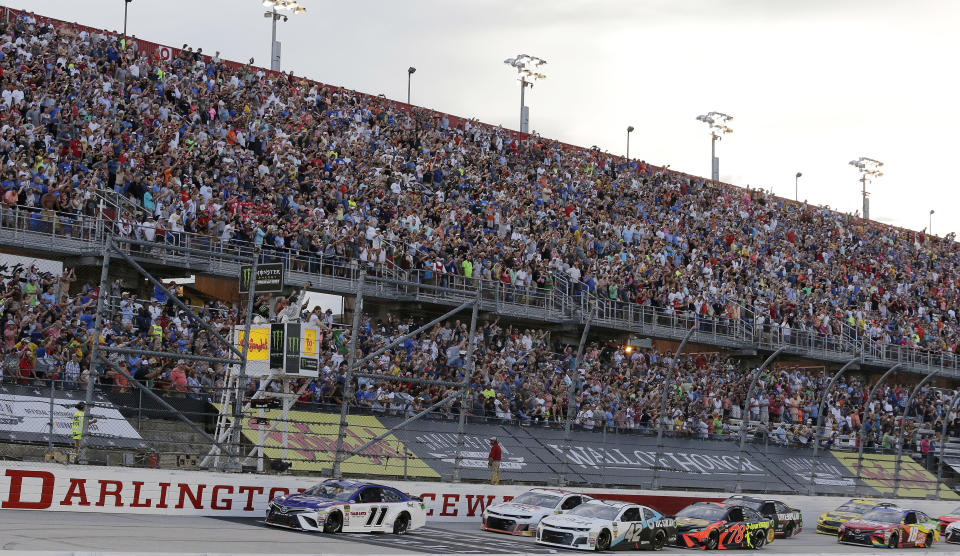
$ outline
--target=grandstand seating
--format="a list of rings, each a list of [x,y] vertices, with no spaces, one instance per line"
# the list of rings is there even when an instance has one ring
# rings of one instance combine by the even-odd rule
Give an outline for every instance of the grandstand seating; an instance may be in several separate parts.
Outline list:
[[[5,9],[0,48],[4,83],[0,154],[4,161],[0,240],[70,254],[96,254],[109,234],[200,248],[208,254],[162,255],[134,248],[137,255],[232,277],[238,270],[218,254],[260,252],[264,260],[284,262],[292,283],[314,282],[341,293],[355,291],[357,272],[366,271],[383,297],[456,304],[481,294],[484,310],[554,322],[575,321],[676,339],[693,326],[696,340],[718,346],[776,348],[832,362],[858,355],[867,363],[907,362],[914,371],[945,370],[958,377],[960,258],[956,243],[681,173],[490,126],[183,50],[172,49]],[[29,271],[6,278],[4,314],[15,317],[4,347],[9,379],[44,380],[47,372],[68,374],[79,383],[85,369],[66,366],[75,354],[85,365],[95,287],[63,285],[61,277],[31,277]],[[486,322],[471,412],[494,418],[559,420],[567,391],[577,374],[570,349],[557,355],[539,330],[528,334]],[[631,356],[595,345],[583,361],[584,388],[575,395],[579,425],[650,426],[659,411],[659,389],[669,355],[641,349]],[[730,412],[743,402],[745,373],[729,358],[717,354],[702,365],[685,355],[668,416],[677,434],[713,434],[715,411],[726,426],[740,426]],[[223,355],[170,306],[150,315],[150,300],[127,298],[116,292],[120,321],[109,325],[104,341],[130,346],[158,345],[210,355]],[[463,371],[458,349],[464,330],[441,327],[372,367],[374,371],[458,379]],[[873,435],[892,429],[910,387],[892,383],[874,400],[864,400],[865,384],[853,377],[833,393],[838,434],[849,434],[851,414],[874,412]],[[821,373],[786,370],[770,375],[761,385],[755,420],[766,427],[773,409],[802,393],[803,416],[829,380]],[[196,395],[222,384],[223,370],[177,363],[170,367],[137,358],[127,362],[136,377],[167,391]],[[442,398],[438,389],[359,383],[357,403],[373,408],[381,396],[408,395],[411,411]],[[342,390],[342,353],[330,343],[323,378],[311,389],[311,402],[332,402]],[[401,330],[405,324],[365,322],[359,333],[365,353]],[[930,425],[952,413],[930,388],[918,403]],[[210,316],[226,327],[240,316],[225,307],[211,307]],[[67,306],[34,290],[38,285],[59,287]],[[103,374],[102,383],[123,389],[123,376]],[[793,426],[803,427],[803,417],[775,412]],[[159,322],[163,333],[154,339],[150,327]],[[109,212],[99,205],[100,198],[113,200]]]

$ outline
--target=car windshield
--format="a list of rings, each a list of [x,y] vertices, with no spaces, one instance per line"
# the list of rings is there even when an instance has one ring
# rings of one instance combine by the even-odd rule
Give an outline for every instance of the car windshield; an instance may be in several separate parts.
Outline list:
[[[558,504],[561,498],[562,497],[545,493],[531,492],[527,492],[515,498],[511,502],[528,505],[535,506],[553,508]]]
[[[578,506],[570,511],[568,514],[607,520],[614,520],[619,512],[619,508],[600,503],[586,503]]]
[[[731,498],[726,501],[729,502],[733,502],[739,505],[745,506],[751,508],[755,510],[760,511],[762,506],[762,502],[758,500],[754,500],[741,498]]]
[[[848,512],[861,514],[869,511],[875,508],[875,506],[851,501],[840,506],[836,511]]]
[[[724,520],[726,515],[726,508],[710,505],[693,505],[683,509],[677,514],[676,518],[689,518],[706,520],[712,522]]]
[[[322,498],[340,501],[345,501],[349,499],[356,489],[350,488],[349,489],[337,484],[333,484],[321,483],[310,488],[303,492],[305,495],[316,496]]]
[[[870,521],[886,523],[899,523],[904,515],[899,511],[894,511],[886,509],[875,509],[864,514],[861,518],[862,521]]]

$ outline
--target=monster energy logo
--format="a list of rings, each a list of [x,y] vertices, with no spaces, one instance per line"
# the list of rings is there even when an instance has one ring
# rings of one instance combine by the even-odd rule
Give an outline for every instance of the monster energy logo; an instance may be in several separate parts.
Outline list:
[[[282,349],[283,343],[283,329],[276,329],[271,332],[272,344],[274,348],[278,350]]]
[[[250,289],[252,279],[255,293],[265,293],[282,291],[283,283],[283,265],[278,263],[272,263],[259,265],[254,273],[252,265],[242,265],[240,268],[240,278],[239,283],[240,293],[246,293]]]
[[[289,336],[287,339],[288,354],[299,354],[300,350],[300,338],[297,336]]]

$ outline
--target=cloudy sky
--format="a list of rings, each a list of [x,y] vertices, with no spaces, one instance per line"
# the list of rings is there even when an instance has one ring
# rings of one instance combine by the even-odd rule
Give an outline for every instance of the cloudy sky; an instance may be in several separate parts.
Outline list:
[[[695,116],[713,110],[733,115],[733,133],[718,144],[722,180],[743,186],[761,187],[792,199],[795,173],[801,171],[800,198],[853,213],[862,204],[857,172],[847,162],[862,155],[884,161],[884,176],[870,186],[872,218],[917,230],[927,228],[929,211],[934,208],[933,230],[938,236],[957,229],[958,178],[940,168],[959,150],[960,113],[955,108],[958,81],[955,58],[960,49],[960,2],[949,0],[616,0],[352,0],[348,2],[301,0],[309,11],[278,25],[283,48],[283,68],[314,79],[396,99],[406,99],[406,67],[414,65],[413,103],[515,129],[518,125],[519,89],[504,59],[524,52],[547,60],[547,79],[528,92],[532,131],[570,143],[624,153],[627,125],[634,125],[630,152],[636,157],[698,175],[709,175],[709,133]],[[133,0],[127,29],[138,37],[176,46],[186,43],[239,61],[251,57],[268,66],[270,25],[258,0]],[[119,0],[4,0],[6,5],[106,29],[122,29],[124,4]]]

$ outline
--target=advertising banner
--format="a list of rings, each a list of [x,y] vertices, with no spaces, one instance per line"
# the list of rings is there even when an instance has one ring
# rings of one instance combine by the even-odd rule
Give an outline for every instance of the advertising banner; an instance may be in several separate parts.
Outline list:
[[[299,411],[290,411],[287,426],[287,459],[295,471],[331,472],[336,448],[340,414]],[[344,473],[379,476],[439,478],[439,474],[413,452],[405,453],[404,444],[393,435],[389,435],[364,449],[362,453],[348,457],[340,464]],[[282,410],[272,409],[264,412],[263,421],[252,411],[248,415],[243,427],[243,435],[252,443],[257,444],[262,438],[265,456],[274,459],[283,459],[283,434]],[[344,450],[354,450],[385,431],[385,426],[374,416],[350,415],[343,445]]]
[[[281,292],[283,288],[283,265],[280,263],[272,263],[268,264],[258,264],[256,271],[256,277],[253,276],[253,269],[252,265],[241,265],[241,269],[239,283],[239,293],[246,294],[249,290],[250,282],[251,278],[255,280],[254,288],[255,294]]]
[[[864,456],[860,475],[863,482],[876,491],[877,495],[890,496],[896,491],[898,496],[916,498],[924,498],[935,495],[937,490],[937,478],[911,457],[904,455],[900,463],[899,486],[895,478],[897,456],[893,454],[870,454]],[[858,453],[833,452],[834,457],[846,468],[849,475],[855,477],[857,473]],[[943,484],[939,492],[943,498],[956,500],[960,498],[952,489]]]
[[[40,389],[13,388],[5,387],[0,392],[0,440],[35,443],[47,443],[51,438],[51,409],[49,396],[24,395],[24,391],[40,393]],[[90,436],[90,446],[101,448],[149,449],[139,434],[109,401],[100,398],[91,409]],[[72,445],[72,416],[76,410],[75,405],[81,398],[72,399],[58,392],[53,401],[52,442]]]

